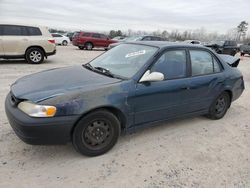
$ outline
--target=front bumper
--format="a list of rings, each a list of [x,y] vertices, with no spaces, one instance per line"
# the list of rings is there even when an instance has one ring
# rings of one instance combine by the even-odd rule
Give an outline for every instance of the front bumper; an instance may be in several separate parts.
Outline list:
[[[64,144],[71,141],[71,133],[74,125],[78,118],[78,116],[64,116],[60,117],[42,118],[37,118],[31,117],[27,115],[20,110],[11,102],[11,98],[10,94],[8,94],[5,101],[5,110],[10,124],[16,134],[20,139],[26,143],[36,145]]]

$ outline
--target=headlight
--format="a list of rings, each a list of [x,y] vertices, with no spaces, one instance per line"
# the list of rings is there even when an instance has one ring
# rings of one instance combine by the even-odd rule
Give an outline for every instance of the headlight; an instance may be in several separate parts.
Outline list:
[[[56,113],[56,107],[52,106],[42,105],[33,104],[32,102],[28,101],[23,101],[25,102],[21,102],[18,104],[18,108],[22,111],[30,116],[35,117],[53,117]]]

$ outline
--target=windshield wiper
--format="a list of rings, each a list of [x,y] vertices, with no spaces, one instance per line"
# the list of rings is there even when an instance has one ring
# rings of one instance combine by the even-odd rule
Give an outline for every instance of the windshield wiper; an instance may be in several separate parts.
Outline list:
[[[114,78],[115,77],[117,77],[113,74],[107,69],[103,67],[94,67],[94,69],[99,71],[101,73]]]
[[[82,66],[92,71],[108,76],[113,78],[124,79],[124,78],[119,76],[112,73],[107,69],[102,67],[94,67],[89,63],[85,64],[82,65]]]
[[[82,66],[90,70],[94,70],[94,67],[88,63],[87,64],[83,64]]]

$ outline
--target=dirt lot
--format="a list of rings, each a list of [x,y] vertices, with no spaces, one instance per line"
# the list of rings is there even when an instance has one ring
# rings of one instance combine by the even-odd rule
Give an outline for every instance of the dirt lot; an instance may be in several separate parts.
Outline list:
[[[214,121],[201,117],[173,121],[129,135],[123,136],[119,139],[118,144],[109,152],[102,156],[91,158],[85,157],[75,152],[71,144],[60,146],[33,146],[23,143],[14,133],[7,120],[4,109],[4,100],[9,90],[9,86],[17,79],[25,75],[52,68],[85,63],[104,51],[81,51],[72,46],[64,47],[59,46],[57,55],[51,57],[44,63],[40,65],[30,65],[22,61],[0,61],[0,184],[1,188],[12,187],[24,188],[31,187],[109,187],[181,187],[250,187],[250,93],[249,89],[250,83],[250,57],[244,57],[239,66],[244,75],[246,89],[240,99],[234,102],[226,115],[222,120]]]

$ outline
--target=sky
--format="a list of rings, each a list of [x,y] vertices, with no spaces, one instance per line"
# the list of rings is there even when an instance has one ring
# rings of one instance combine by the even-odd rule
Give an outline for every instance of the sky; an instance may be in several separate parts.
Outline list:
[[[186,30],[193,30],[203,28],[210,32],[224,33],[231,29],[236,27],[243,19],[250,23],[250,0],[144,0],[142,1],[130,0],[46,0],[0,0],[0,23],[26,23],[47,26],[53,28],[73,30],[100,31],[108,31],[112,29],[117,30],[127,31],[127,29],[149,31],[164,30],[171,31],[177,29],[181,31]]]

